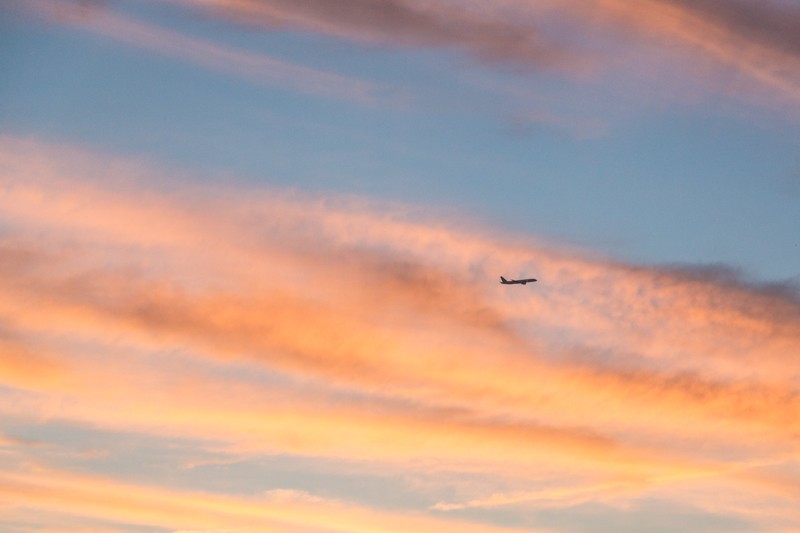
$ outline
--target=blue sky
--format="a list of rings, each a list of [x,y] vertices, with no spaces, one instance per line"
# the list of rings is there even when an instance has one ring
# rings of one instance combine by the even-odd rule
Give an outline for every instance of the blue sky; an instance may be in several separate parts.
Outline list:
[[[0,6],[0,138],[4,186],[2,226],[2,396],[17,407],[0,412],[3,480],[34,495],[47,493],[46,471],[60,484],[87,487],[92,505],[64,489],[52,505],[36,497],[0,510],[0,524],[14,531],[316,531],[340,522],[354,531],[376,531],[375,522],[435,531],[469,526],[471,531],[791,531],[800,521],[790,504],[800,482],[794,424],[800,321],[800,5],[793,1],[659,0],[633,5],[620,0],[418,2],[414,0],[278,0],[12,1]],[[147,503],[167,499],[175,505],[161,514],[102,499],[127,490]],[[539,277],[532,290],[496,292],[499,275]],[[180,498],[199,490],[215,511],[189,518]],[[206,418],[191,406],[209,401],[197,389],[208,386],[220,396],[220,412]],[[353,431],[329,450],[326,411]],[[269,515],[248,521],[254,496],[287,520],[278,526]],[[129,372],[135,386],[80,392],[94,379],[113,384]],[[550,443],[528,456],[529,435]],[[575,401],[550,390],[544,381],[573,392]],[[414,442],[414,431],[432,431],[431,441]],[[274,420],[250,435],[259,416]],[[318,512],[329,524],[300,519]],[[678,414],[695,411],[683,427]],[[486,367],[486,386],[475,383]]]

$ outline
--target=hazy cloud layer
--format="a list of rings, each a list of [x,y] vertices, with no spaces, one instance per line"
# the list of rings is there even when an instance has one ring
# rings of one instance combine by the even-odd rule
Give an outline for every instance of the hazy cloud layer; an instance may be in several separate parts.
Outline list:
[[[127,434],[193,439],[223,453],[324,458],[378,475],[391,471],[402,477],[422,470],[436,489],[419,489],[427,504],[419,509],[419,525],[398,530],[469,530],[436,512],[512,507],[539,510],[598,503],[620,512],[641,499],[654,498],[713,514],[722,500],[744,503],[725,510],[766,530],[800,525],[795,505],[800,483],[797,467],[800,401],[796,356],[800,351],[800,301],[793,286],[760,287],[719,267],[643,267],[590,257],[525,238],[502,236],[464,220],[454,222],[406,205],[379,205],[356,198],[316,197],[293,192],[193,185],[168,171],[53,144],[4,136],[0,141],[0,345],[1,415],[29,423],[55,421]],[[181,503],[196,497],[159,487],[137,488],[126,481],[15,467],[8,459],[0,463],[4,490],[25,492],[20,520],[27,520],[26,507],[128,524],[183,529],[199,527]],[[350,507],[310,498],[296,514],[261,516],[262,503],[207,495],[217,524],[258,528],[272,520],[286,520],[298,531],[315,530],[314,509],[350,520]],[[357,506],[350,531],[375,531],[379,522],[395,524],[396,515]],[[541,283],[523,288],[498,285],[499,275],[536,275]],[[3,444],[12,455],[24,442],[6,431]],[[772,513],[752,515],[746,509],[766,504]],[[481,482],[461,484],[455,474],[475,476]],[[149,505],[163,497],[165,508]]]

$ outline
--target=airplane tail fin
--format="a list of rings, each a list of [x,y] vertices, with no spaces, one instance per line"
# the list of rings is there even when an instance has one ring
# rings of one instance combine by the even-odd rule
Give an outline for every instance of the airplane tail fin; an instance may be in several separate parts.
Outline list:
[[[501,282],[507,282],[507,280],[502,276],[500,276]]]

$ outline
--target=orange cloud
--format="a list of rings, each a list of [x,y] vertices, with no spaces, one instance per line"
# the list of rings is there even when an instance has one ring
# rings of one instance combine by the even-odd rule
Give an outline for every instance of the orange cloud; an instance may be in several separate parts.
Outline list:
[[[4,416],[63,420],[111,430],[200,439],[212,446],[258,454],[283,454],[405,466],[420,462],[458,471],[497,473],[509,487],[441,504],[450,508],[507,505],[546,506],[633,497],[667,487],[723,477],[745,493],[781,492],[789,485],[745,476],[756,464],[788,465],[796,447],[800,393],[795,382],[794,356],[800,348],[800,303],[791,290],[765,290],[717,270],[642,268],[594,258],[534,242],[499,237],[482,228],[456,229],[406,206],[374,206],[362,201],[273,192],[200,187],[156,169],[49,144],[4,137],[0,146],[0,315],[6,320],[0,363]],[[556,477],[581,473],[592,479],[572,487],[525,486],[527,472],[546,469]],[[528,269],[542,281],[534,290],[508,291],[494,277],[509,270]]]
[[[596,424],[646,424],[653,411],[627,407],[632,399],[654,401],[663,425],[679,430],[695,420],[701,429],[714,425],[722,429],[735,420],[738,432],[760,427],[780,434],[793,427],[798,400],[790,384],[752,382],[685,371],[639,370],[570,361],[569,350],[560,349],[565,360],[560,365],[543,360],[552,356],[524,340],[502,321],[500,311],[489,306],[477,319],[459,297],[435,305],[403,294],[427,288],[376,280],[377,286],[368,284],[371,293],[350,285],[344,293],[332,290],[331,301],[275,289],[241,292],[193,290],[172,282],[158,282],[123,273],[88,270],[67,276],[50,270],[40,261],[25,263],[4,271],[4,292],[12,302],[30,302],[29,311],[5,310],[28,327],[94,335],[101,331],[145,340],[153,345],[181,346],[223,360],[250,359],[284,372],[330,378],[366,391],[436,402],[495,413],[529,416],[533,407],[536,418],[577,424],[591,414],[599,397],[613,410],[591,416]],[[706,340],[696,335],[697,350],[708,349],[722,338],[731,343],[738,338],[731,332],[715,325]],[[324,275],[363,280],[367,273],[344,271],[328,259],[326,273],[307,272],[309,279]],[[72,262],[61,259],[59,269],[71,270]],[[319,281],[314,291],[325,292],[331,289]],[[293,270],[307,271],[300,261]],[[589,389],[596,391],[590,397],[580,392]],[[739,332],[739,324],[723,316]],[[467,313],[459,313],[458,306],[467,307]],[[189,261],[196,273],[198,261]]]
[[[249,212],[233,199],[214,201],[196,192],[185,199],[124,189],[114,193],[87,182],[76,184],[47,177],[48,167],[25,174],[24,186],[8,185],[0,201],[12,224],[30,225],[54,241],[45,255],[25,254],[13,248],[4,248],[6,290],[40,304],[15,313],[33,324],[49,309],[51,322],[94,329],[96,325],[189,346],[221,358],[246,357],[292,372],[335,377],[362,387],[378,382],[392,392],[467,400],[482,392],[495,408],[536,405],[571,406],[582,418],[585,408],[555,391],[595,386],[621,407],[633,397],[672,398],[661,408],[676,418],[702,394],[719,399],[702,405],[723,419],[740,417],[742,402],[763,415],[752,418],[783,427],[786,411],[775,406],[793,404],[792,388],[781,378],[798,344],[796,301],[743,286],[728,286],[676,272],[640,269],[571,257],[562,253],[507,245],[438,228],[333,205],[316,204],[310,199],[263,196]],[[499,263],[530,264],[531,258],[558,292],[545,288],[522,302],[494,296],[472,271],[497,271]],[[618,351],[617,360],[631,367],[613,368],[585,362],[587,355],[604,350]],[[555,378],[553,386],[529,383],[528,374]],[[532,316],[538,339],[524,333],[515,323],[527,325]],[[759,368],[741,372],[741,361],[757,361]],[[19,157],[10,157],[7,168],[18,170]],[[755,372],[765,381],[749,383],[745,377]],[[79,253],[66,253],[61,242],[70,242]],[[156,249],[161,260],[154,266],[149,258]],[[261,220],[258,229],[247,223],[252,217]]]

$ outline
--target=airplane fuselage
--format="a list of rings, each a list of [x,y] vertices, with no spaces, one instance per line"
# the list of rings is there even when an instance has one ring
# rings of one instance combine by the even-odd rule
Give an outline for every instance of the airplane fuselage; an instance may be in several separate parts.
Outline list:
[[[503,284],[520,284],[525,285],[530,282],[535,282],[538,280],[533,278],[525,279],[513,280],[515,279],[509,280],[505,279],[504,277],[500,276],[500,283]]]

